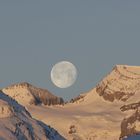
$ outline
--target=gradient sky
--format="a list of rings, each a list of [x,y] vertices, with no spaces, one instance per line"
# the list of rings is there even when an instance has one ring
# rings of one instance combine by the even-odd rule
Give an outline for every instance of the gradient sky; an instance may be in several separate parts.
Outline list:
[[[76,96],[79,94],[87,91],[94,87],[107,73],[111,71],[112,67],[117,64],[140,65],[140,0],[68,0],[70,1],[62,0],[1,0],[0,3],[0,86],[1,88],[9,85],[15,83],[26,81],[36,86],[46,88],[58,96],[61,96],[67,100]],[[78,68],[78,78],[76,82],[72,87],[65,89],[59,89],[53,85],[50,79],[50,72],[53,65],[62,60],[66,60],[71,62]]]

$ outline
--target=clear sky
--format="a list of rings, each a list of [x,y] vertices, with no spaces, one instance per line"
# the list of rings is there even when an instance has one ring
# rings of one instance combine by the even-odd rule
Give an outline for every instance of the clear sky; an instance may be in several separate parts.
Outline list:
[[[1,0],[0,3],[0,86],[1,88],[9,85],[15,83],[26,81],[34,85],[41,87],[46,88],[58,96],[62,96],[67,100],[76,96],[82,92],[86,92],[92,88],[111,70],[113,66],[117,64],[140,65],[140,0],[68,0],[70,1],[62,0]],[[66,60],[72,62],[78,68],[78,78],[76,82],[72,87],[65,89],[59,89],[53,85],[50,79],[50,72],[53,65],[62,60]]]

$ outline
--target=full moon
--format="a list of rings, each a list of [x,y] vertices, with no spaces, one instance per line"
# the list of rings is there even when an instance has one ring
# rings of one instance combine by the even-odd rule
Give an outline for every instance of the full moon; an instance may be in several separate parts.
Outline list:
[[[60,88],[66,88],[72,86],[75,82],[77,78],[77,70],[75,66],[70,62],[66,61],[62,61],[54,65],[51,71],[51,79],[54,84],[55,85]]]

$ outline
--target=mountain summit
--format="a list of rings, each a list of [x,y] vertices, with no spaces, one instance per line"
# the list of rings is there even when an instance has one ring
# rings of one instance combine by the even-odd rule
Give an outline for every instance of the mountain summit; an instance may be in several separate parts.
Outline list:
[[[113,69],[111,73],[110,73],[97,85],[96,89],[97,93],[101,96],[106,100],[113,102],[115,100],[127,101],[127,100],[133,96],[138,92],[140,91],[140,67],[138,66],[119,65],[118,65],[116,65]]]
[[[64,103],[63,99],[54,95],[47,90],[46,89],[38,88],[26,82],[22,82],[24,83],[20,83],[12,85],[8,87],[2,89],[3,92],[14,99],[19,103],[23,105],[40,104],[51,105],[62,104]]]

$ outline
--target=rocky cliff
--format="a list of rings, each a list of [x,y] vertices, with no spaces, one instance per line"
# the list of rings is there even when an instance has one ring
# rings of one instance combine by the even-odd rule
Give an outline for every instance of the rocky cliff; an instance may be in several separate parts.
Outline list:
[[[124,118],[121,124],[121,132],[120,139],[125,137],[128,136],[136,135],[140,135],[140,110],[139,108],[140,104],[138,103],[137,105],[137,103],[132,105],[131,104],[127,106],[123,107],[127,110],[124,111],[132,110],[131,109],[135,111],[128,116]]]

